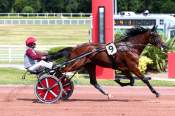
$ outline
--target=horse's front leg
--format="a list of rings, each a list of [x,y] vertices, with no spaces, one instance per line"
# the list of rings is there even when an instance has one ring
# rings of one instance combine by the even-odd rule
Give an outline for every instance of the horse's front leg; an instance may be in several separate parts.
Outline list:
[[[86,70],[88,71],[90,79],[90,84],[91,84],[99,91],[104,95],[108,96],[108,100],[111,96],[112,95],[108,93],[97,83],[95,69],[96,65],[92,64],[87,64],[85,67]]]
[[[129,83],[124,83],[120,82],[120,79],[118,78],[117,77],[114,81],[119,84],[119,85],[123,87],[126,86],[131,85],[129,86],[134,86],[134,83],[135,81],[132,75],[129,71],[130,70],[126,70],[121,72],[124,72],[127,78],[131,80],[130,81]]]
[[[149,81],[150,80],[149,76],[147,79],[147,77],[143,77],[145,76],[141,74],[140,70],[136,67],[137,68],[132,68],[132,72],[139,78],[148,86],[152,93],[153,93],[157,96],[155,97],[159,97],[160,95],[152,86]]]

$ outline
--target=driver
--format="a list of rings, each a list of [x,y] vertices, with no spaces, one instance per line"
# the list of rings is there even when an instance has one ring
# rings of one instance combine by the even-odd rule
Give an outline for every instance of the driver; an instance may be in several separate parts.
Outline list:
[[[43,61],[47,59],[47,55],[49,54],[35,50],[36,44],[37,39],[35,37],[31,36],[29,36],[26,40],[25,42],[26,46],[26,50],[24,56],[24,67],[31,72],[35,72],[36,73],[42,69],[45,68],[52,69],[53,65],[53,64],[54,63],[50,62]]]

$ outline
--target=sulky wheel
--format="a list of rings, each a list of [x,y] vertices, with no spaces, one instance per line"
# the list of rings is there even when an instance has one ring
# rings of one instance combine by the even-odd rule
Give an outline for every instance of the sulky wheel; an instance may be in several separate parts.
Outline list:
[[[61,97],[63,89],[62,86],[61,82],[56,77],[52,75],[42,75],[38,80],[35,85],[34,92],[35,90],[35,94],[39,101],[43,103],[53,103],[58,101]]]
[[[72,94],[74,90],[74,86],[73,81],[69,79],[65,76],[61,79],[61,82],[63,87],[62,98],[60,99],[65,100],[67,100]]]

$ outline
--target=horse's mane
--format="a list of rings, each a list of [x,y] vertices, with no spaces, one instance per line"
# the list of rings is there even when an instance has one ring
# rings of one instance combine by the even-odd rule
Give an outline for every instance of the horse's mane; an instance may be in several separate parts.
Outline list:
[[[146,29],[140,26],[135,27],[130,29],[127,29],[124,35],[125,36],[121,36],[120,40],[123,42],[128,40],[128,38],[135,36],[139,34],[141,34],[146,32],[150,29]]]

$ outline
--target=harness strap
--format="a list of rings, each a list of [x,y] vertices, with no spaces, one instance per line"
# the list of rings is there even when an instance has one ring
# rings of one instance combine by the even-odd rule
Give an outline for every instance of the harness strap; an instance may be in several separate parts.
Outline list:
[[[94,53],[105,50],[106,49],[93,49],[92,51],[82,54],[79,56],[67,61],[63,63],[62,63],[60,67],[64,67],[64,66],[69,64],[75,61],[85,57],[93,53]]]
[[[113,69],[117,69],[117,65],[115,64],[117,64],[115,58],[116,60],[116,54],[114,54],[115,56],[114,58],[113,55],[111,55],[107,54],[111,61],[112,61],[112,65]]]
[[[106,50],[106,53],[110,59],[112,63],[112,67],[113,69],[117,69],[117,65],[115,64],[117,64],[115,58],[116,60],[116,54],[118,50],[117,51],[117,46],[113,43],[114,44],[110,45],[112,43],[109,43],[110,46],[109,47],[112,47],[114,52],[115,53],[110,54],[112,53],[108,53],[108,49],[111,50],[107,47],[105,50]],[[113,47],[115,47],[116,51],[115,52]]]

